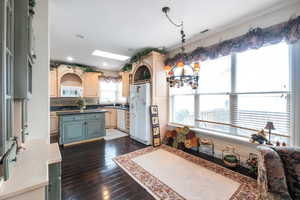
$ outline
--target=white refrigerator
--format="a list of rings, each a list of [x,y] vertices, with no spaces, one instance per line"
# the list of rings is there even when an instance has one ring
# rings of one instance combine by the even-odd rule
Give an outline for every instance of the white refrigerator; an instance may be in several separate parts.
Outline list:
[[[150,115],[151,95],[150,86],[149,82],[144,84],[135,85],[131,85],[130,92],[130,136],[131,138],[147,145],[151,145],[152,143],[152,138],[150,122]]]

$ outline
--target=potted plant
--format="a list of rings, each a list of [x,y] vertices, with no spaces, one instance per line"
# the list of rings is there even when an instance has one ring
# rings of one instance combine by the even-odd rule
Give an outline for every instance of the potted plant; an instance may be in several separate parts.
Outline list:
[[[80,108],[80,112],[81,112],[85,111],[83,110],[86,109],[86,102],[84,98],[80,97],[77,101],[76,103]]]

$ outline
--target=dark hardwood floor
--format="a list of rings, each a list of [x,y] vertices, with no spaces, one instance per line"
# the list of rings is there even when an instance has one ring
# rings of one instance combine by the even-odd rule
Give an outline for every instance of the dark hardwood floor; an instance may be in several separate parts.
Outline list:
[[[145,147],[146,146],[132,140],[128,137],[123,137],[123,138],[107,141],[101,141],[77,145],[70,147],[66,147],[61,149],[63,159],[62,164],[62,200],[139,200],[154,200],[154,198],[119,167],[114,162],[112,159],[117,156],[137,150]]]

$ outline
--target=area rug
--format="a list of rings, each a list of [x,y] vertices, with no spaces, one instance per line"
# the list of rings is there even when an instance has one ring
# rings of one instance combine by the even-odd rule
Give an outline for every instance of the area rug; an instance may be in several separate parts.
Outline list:
[[[119,138],[128,136],[129,135],[125,133],[115,129],[107,129],[106,132],[106,137],[105,135],[104,140],[108,141],[109,140],[117,139]]]
[[[149,147],[127,154],[114,158],[114,161],[153,196],[156,200],[242,200],[255,200],[257,197],[257,185],[256,180],[233,171],[211,162],[189,154],[165,145],[163,145],[157,148]]]

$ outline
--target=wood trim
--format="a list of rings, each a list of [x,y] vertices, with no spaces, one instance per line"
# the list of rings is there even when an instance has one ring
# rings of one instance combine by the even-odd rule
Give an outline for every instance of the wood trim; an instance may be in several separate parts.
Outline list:
[[[257,129],[243,127],[235,125],[228,123],[219,122],[204,120],[194,120],[199,122],[210,123],[220,125],[231,126],[229,127],[237,128],[241,129],[246,130],[257,132],[261,131]],[[290,136],[279,134],[275,133],[271,133],[271,135],[273,135],[283,137],[289,138]]]
[[[63,144],[63,147],[73,146],[74,145],[81,144],[85,143],[98,141],[103,140],[104,140],[104,137],[99,138],[93,139],[92,139],[80,141],[79,142],[75,142],[67,144]]]

